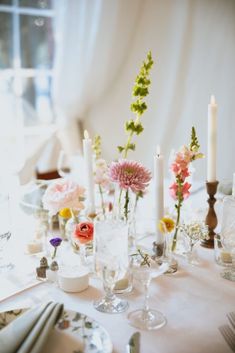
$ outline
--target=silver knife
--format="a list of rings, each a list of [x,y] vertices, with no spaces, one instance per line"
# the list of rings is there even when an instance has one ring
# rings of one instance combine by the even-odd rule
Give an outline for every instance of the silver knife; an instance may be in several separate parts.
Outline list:
[[[130,338],[127,346],[126,347],[126,353],[140,353],[140,332],[135,332]]]

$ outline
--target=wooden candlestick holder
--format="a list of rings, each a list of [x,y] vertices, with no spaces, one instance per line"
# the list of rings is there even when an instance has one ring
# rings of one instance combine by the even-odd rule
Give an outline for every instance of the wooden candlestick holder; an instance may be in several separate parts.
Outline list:
[[[214,205],[216,201],[215,195],[217,191],[218,181],[214,181],[216,182],[206,182],[206,187],[209,197],[207,201],[209,205],[209,209],[206,217],[205,222],[208,226],[209,234],[209,238],[208,240],[204,240],[201,242],[201,246],[208,248],[214,248],[214,237],[216,233],[214,231],[217,225],[217,216],[214,209]]]

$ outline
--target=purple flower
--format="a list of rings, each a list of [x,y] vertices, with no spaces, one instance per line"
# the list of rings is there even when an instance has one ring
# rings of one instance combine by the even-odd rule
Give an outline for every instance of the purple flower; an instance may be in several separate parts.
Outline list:
[[[56,247],[60,246],[60,245],[62,241],[62,239],[58,237],[50,239],[50,243],[53,247],[57,248]]]
[[[62,241],[62,238],[58,237],[57,237],[50,239],[50,244],[54,247],[54,251],[52,255],[52,259],[54,259],[56,257],[57,249],[60,245]]]

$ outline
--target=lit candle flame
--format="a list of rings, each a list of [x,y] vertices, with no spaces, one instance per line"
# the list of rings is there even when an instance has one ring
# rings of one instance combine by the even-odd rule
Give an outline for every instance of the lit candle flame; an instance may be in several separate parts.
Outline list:
[[[84,137],[85,139],[89,139],[89,134],[87,130],[84,130]]]
[[[212,104],[216,104],[215,97],[214,95],[211,95],[211,98],[210,103]]]

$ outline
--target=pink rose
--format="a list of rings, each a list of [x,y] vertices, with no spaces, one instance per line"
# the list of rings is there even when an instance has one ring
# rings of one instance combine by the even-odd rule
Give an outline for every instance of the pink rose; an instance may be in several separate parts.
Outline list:
[[[75,226],[73,233],[73,237],[78,240],[81,244],[85,244],[93,239],[94,228],[93,223],[89,222],[81,222]]]
[[[63,208],[68,208],[79,211],[84,208],[84,197],[85,189],[73,181],[66,179],[57,179],[52,182],[47,188],[42,200],[44,209],[49,211],[50,215],[54,215],[59,212]]]

